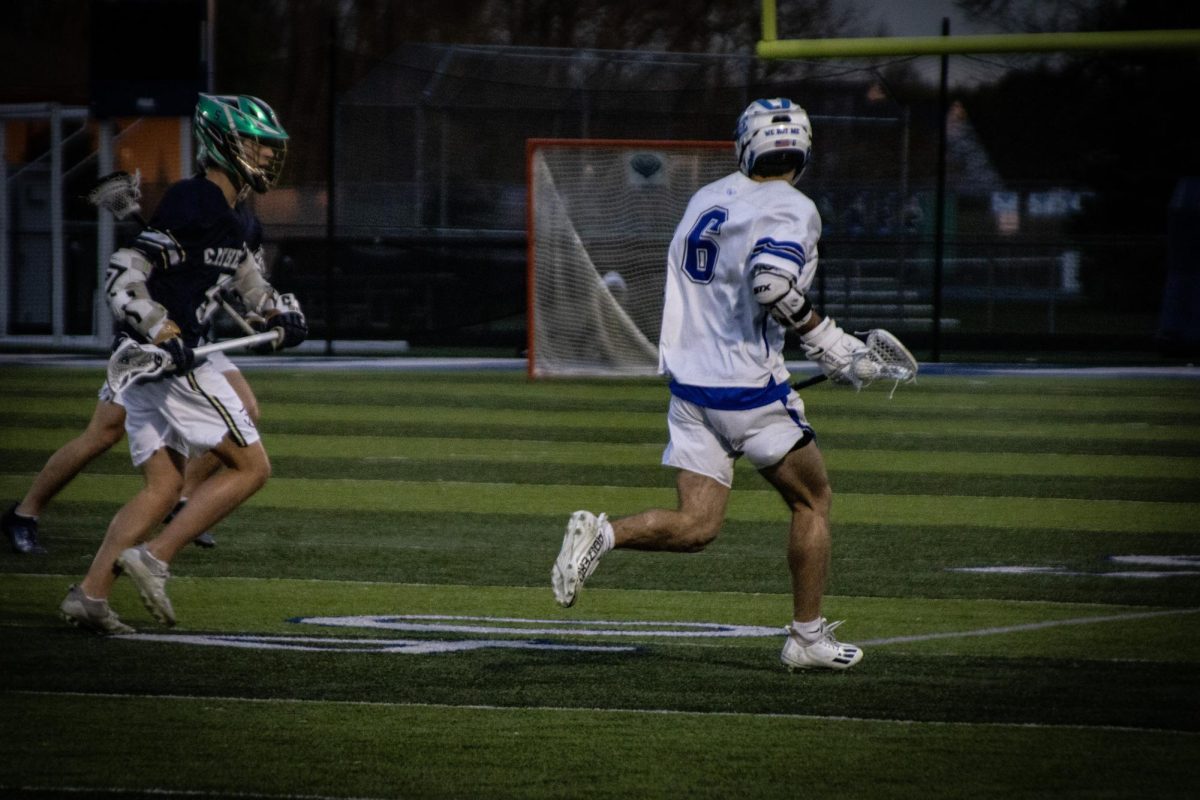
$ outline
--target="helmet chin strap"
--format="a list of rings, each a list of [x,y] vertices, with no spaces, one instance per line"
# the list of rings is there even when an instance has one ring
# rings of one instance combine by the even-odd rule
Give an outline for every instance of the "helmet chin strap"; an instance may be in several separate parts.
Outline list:
[[[249,195],[253,188],[251,182],[246,178],[238,170],[226,171],[236,190],[236,202],[239,203],[244,201]],[[242,159],[238,159],[239,163],[244,164],[245,163]]]

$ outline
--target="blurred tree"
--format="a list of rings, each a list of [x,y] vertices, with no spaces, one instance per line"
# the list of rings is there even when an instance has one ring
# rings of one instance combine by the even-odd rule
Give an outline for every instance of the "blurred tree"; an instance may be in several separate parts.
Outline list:
[[[639,0],[412,0],[403,3],[395,0],[266,0],[250,3],[233,0],[216,0],[216,90],[256,94],[271,102],[302,146],[289,153],[288,181],[322,181],[326,167],[330,20],[337,22],[338,92],[352,86],[403,43],[450,43],[567,48],[751,54],[761,31],[758,5],[740,0],[712,0],[700,5],[691,0],[664,0],[650,5]],[[807,0],[780,3],[779,28],[791,36],[849,35],[855,33],[853,7],[837,0]],[[766,75],[787,68],[784,64],[751,65]]]
[[[1195,80],[1200,71],[1200,56],[1190,51],[1078,52],[1045,58],[1031,68],[1010,70],[995,82],[967,92],[962,100],[1002,175],[1010,181],[1085,189],[1092,195],[1082,215],[1075,221],[1074,232],[1086,237],[1159,236],[1165,231],[1169,198],[1180,176],[1200,174],[1200,155],[1192,135],[1181,125],[1171,123],[1195,95]],[[1165,1],[1039,2],[1032,0],[957,0],[958,7],[1007,29],[1028,31],[1121,30],[1200,27],[1200,6]],[[1158,305],[1165,251],[1105,243],[1084,252],[1084,284],[1095,300],[1123,302],[1149,309]],[[1139,269],[1139,281],[1129,281],[1131,265]]]
[[[955,5],[973,18],[993,24],[1004,30],[1019,32],[1054,32],[1115,30],[1178,29],[1196,27],[1197,13],[1196,4],[1180,3],[1174,0],[1043,0],[955,0]]]

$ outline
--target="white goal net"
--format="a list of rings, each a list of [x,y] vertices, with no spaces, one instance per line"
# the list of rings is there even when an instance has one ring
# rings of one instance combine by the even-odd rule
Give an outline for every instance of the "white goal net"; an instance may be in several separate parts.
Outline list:
[[[611,376],[653,375],[656,369],[667,251],[675,229],[693,192],[737,169],[729,142],[622,141],[618,140],[531,140],[527,147],[529,267],[529,373],[536,377],[576,375]]]

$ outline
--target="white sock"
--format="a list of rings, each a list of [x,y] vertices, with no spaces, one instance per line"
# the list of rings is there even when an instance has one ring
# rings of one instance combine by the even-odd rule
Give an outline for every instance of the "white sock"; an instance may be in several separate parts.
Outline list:
[[[819,638],[822,630],[822,619],[819,617],[815,619],[807,622],[796,620],[793,621],[793,628],[801,638],[807,641],[814,641]]]
[[[602,542],[602,554],[609,552],[615,547],[615,536],[611,522],[605,521],[600,534]]]

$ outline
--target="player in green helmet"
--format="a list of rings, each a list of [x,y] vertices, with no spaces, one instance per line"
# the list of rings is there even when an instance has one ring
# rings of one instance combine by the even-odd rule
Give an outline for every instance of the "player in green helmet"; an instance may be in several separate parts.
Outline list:
[[[175,611],[165,590],[171,562],[185,545],[232,512],[268,480],[271,467],[250,409],[219,359],[198,359],[193,351],[209,334],[210,323],[226,294],[242,306],[247,321],[282,332],[275,348],[297,346],[307,337],[307,324],[296,297],[276,291],[265,278],[261,224],[245,201],[251,189],[264,194],[279,178],[289,137],[266,102],[247,96],[200,95],[193,122],[198,145],[198,174],[171,185],[160,201],[153,217],[130,246],[118,250],[111,257],[106,284],[109,303],[126,337],[164,349],[173,367],[162,379],[133,384],[120,391],[117,401],[125,410],[125,426],[133,464],[142,471],[145,486],[115,515],[84,579],[70,587],[59,611],[69,623],[102,633],[117,634],[132,631],[110,608],[107,600],[115,579],[114,566],[133,582],[146,608],[160,623],[175,624]],[[220,464],[155,536],[151,533],[181,498],[185,460],[210,456]]]
[[[218,95],[200,94],[193,121],[193,130],[199,145],[197,161],[201,171],[213,165],[224,171],[234,183],[239,199],[244,199],[250,188],[261,195],[273,187],[282,170],[287,148],[288,134],[269,105],[260,99],[246,95]],[[259,158],[265,148],[272,152],[269,158]]]

